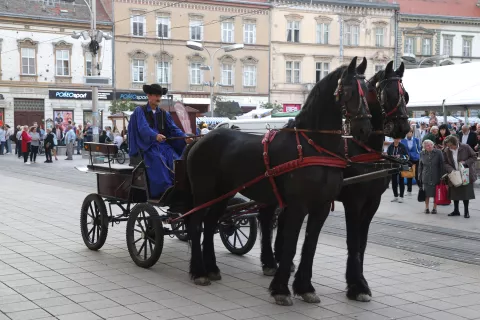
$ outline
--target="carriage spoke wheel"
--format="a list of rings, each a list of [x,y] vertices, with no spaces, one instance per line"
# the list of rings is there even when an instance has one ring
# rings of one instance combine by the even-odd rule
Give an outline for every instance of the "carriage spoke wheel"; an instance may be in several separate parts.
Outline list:
[[[256,217],[243,218],[245,219],[239,218],[233,221],[225,222],[220,224],[219,229],[220,236],[223,243],[227,249],[232,253],[238,255],[243,255],[249,252],[253,247],[255,243],[257,236],[257,222]]]
[[[123,150],[119,150],[117,154],[116,160],[118,164],[124,164],[126,159],[125,152]]]
[[[128,250],[131,257],[135,264],[143,268],[149,268],[157,262],[161,255],[163,248],[164,236],[163,227],[158,214],[154,207],[149,204],[143,203],[135,206],[132,210],[127,223],[126,238]]]
[[[82,237],[85,244],[90,250],[99,250],[105,243],[108,232],[108,213],[103,199],[97,194],[90,194],[85,199],[81,208],[80,221],[80,225]]]
[[[180,240],[185,242],[189,239],[188,238],[186,231],[186,227],[183,221],[178,222],[172,223],[172,229],[179,231],[183,231],[185,232],[175,234],[176,237]]]

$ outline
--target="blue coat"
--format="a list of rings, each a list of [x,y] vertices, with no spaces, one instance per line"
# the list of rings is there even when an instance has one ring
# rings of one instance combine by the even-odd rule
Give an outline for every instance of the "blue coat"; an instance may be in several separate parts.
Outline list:
[[[137,107],[131,116],[128,127],[128,135],[129,157],[138,156],[140,151],[142,151],[145,163],[147,167],[147,174],[149,182],[150,198],[159,198],[169,187],[173,185],[174,179],[173,168],[174,160],[178,159],[184,150],[186,143],[184,139],[168,141],[158,142],[155,137],[159,134],[157,127],[157,122],[152,130],[149,125],[144,114],[142,107]],[[185,137],[186,135],[183,131],[176,126],[170,114],[165,112],[166,116],[165,121],[165,129],[164,134],[167,138],[176,137]],[[162,112],[160,108],[156,108],[155,114]],[[147,112],[153,111],[147,103]],[[156,122],[158,118],[154,117]]]
[[[402,139],[401,142],[405,147],[407,150],[409,157],[410,160],[415,161],[419,161],[420,157],[420,152],[422,151],[422,147],[421,146],[420,141],[418,138],[412,137],[413,142],[412,147],[413,148],[409,148],[408,145],[407,139]]]

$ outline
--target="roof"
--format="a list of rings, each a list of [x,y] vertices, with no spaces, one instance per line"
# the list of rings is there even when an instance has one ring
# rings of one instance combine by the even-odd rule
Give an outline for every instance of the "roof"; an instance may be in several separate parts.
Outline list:
[[[398,4],[393,0],[295,0],[298,2],[310,3],[315,4],[326,4],[342,6],[349,7],[362,7],[371,8],[394,9],[398,9]],[[292,0],[284,0],[287,1],[294,1]]]
[[[423,15],[443,16],[460,17],[480,17],[480,8],[476,6],[478,0],[390,0],[394,1],[400,5],[400,14]]]
[[[79,22],[81,23],[90,22],[90,11],[84,0],[67,1],[59,0],[8,0],[0,2],[0,16],[6,16],[24,18],[29,18],[38,20],[59,21]],[[111,24],[111,21],[103,5],[101,0],[95,0],[97,3],[97,24]]]
[[[441,107],[444,100],[446,106],[450,109],[458,109],[463,110],[464,105],[476,108],[480,108],[480,96],[477,94],[480,89],[480,79],[477,77],[480,72],[480,63],[466,63],[446,66],[410,69],[405,70],[403,78],[403,82],[409,95],[409,99],[408,108],[425,109]]]

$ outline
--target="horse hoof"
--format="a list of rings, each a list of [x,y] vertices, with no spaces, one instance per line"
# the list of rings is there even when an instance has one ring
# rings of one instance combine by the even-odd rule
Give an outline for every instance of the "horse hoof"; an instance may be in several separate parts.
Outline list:
[[[208,276],[209,280],[214,281],[218,281],[222,279],[222,277],[220,273],[221,272],[216,273],[212,272],[208,274]]]
[[[263,274],[266,276],[274,276],[275,274],[277,269],[275,268],[263,268]]]
[[[309,303],[320,303],[320,298],[316,295],[317,294],[312,292],[310,293],[306,293],[301,295],[302,299],[306,302]]]
[[[210,279],[205,277],[199,277],[194,280],[194,283],[197,285],[203,286],[207,286],[211,284]]]
[[[292,306],[293,304],[293,302],[290,296],[286,295],[275,295],[273,296],[277,305],[288,306]]]
[[[294,263],[292,263],[290,270],[291,273],[295,272],[296,267]]]
[[[356,301],[365,302],[370,302],[372,297],[370,295],[363,293],[361,293],[356,296]]]

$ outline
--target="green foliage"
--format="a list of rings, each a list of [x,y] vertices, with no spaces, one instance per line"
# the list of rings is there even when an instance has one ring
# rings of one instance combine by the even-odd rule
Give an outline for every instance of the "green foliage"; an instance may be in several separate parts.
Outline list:
[[[136,107],[135,103],[130,100],[126,99],[127,100],[112,100],[111,103],[109,110],[110,108],[110,113],[113,114],[119,113],[123,111],[133,111]]]
[[[222,102],[216,101],[216,107],[214,111],[214,115],[217,117],[227,117],[230,119],[232,119],[237,116],[243,114],[243,112],[237,102],[231,101]]]
[[[281,112],[283,111],[283,107],[282,105],[275,102],[275,103],[268,102],[266,103],[261,103],[260,107],[266,109],[273,109],[272,112],[273,113]]]

